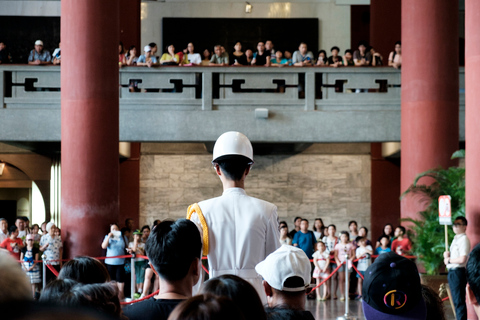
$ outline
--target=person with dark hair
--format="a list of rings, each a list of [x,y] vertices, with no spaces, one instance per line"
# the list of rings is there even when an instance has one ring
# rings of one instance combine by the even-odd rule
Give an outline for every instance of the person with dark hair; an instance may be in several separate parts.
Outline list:
[[[315,245],[317,241],[313,231],[308,230],[309,223],[307,219],[302,219],[300,227],[300,231],[296,233],[292,241],[293,246],[301,248],[307,255],[311,260],[314,250],[315,252]]]
[[[104,264],[97,259],[85,256],[80,256],[66,262],[60,271],[57,279],[71,279],[83,284],[101,283],[110,282],[110,276],[107,269]]]
[[[110,225],[110,232],[105,236],[104,240],[101,245],[102,249],[107,249],[106,256],[109,257],[121,256],[126,254],[126,249],[128,246],[128,239],[124,236],[122,234],[117,224],[114,223]],[[104,260],[109,274],[112,280],[117,282],[118,290],[119,288],[120,299],[124,299],[125,273],[124,265],[125,259],[123,258],[108,258]]]
[[[380,237],[379,242],[380,242],[380,246],[376,248],[375,253],[377,255],[383,254],[386,253],[391,252],[391,250],[389,246],[390,242],[389,237],[386,235],[384,235]]]
[[[73,287],[61,297],[62,304],[73,307],[85,307],[93,309],[101,314],[111,316],[117,319],[126,319],[123,315],[122,309],[120,303],[118,288],[114,283],[97,283],[95,284],[85,284],[87,285],[78,284]]]
[[[294,225],[294,229],[293,229],[289,232],[289,236],[292,240],[295,235],[300,229],[300,225],[302,220],[302,218],[297,216],[293,220]]]
[[[160,60],[160,64],[165,65],[177,65],[181,64],[181,59],[179,55],[180,54],[175,53],[175,48],[173,44],[171,44],[166,47],[166,52],[161,56]]]
[[[184,59],[183,64],[186,65],[190,64],[191,65],[201,65],[202,59],[200,54],[199,53],[195,53],[194,48],[194,46],[192,42],[187,43],[187,48],[183,50],[184,55]]]
[[[394,51],[390,52],[388,60],[388,65],[393,67],[400,70],[402,62],[401,46],[401,42],[399,41],[398,40],[395,44]]]
[[[248,65],[246,57],[244,52],[242,52],[242,46],[241,42],[237,42],[234,47],[234,51],[232,55],[233,59],[234,59],[233,64],[234,65],[236,66],[241,65]]]
[[[11,63],[12,61],[11,57],[8,51],[7,51],[5,43],[2,41],[0,41],[0,64],[4,64]]]
[[[17,217],[15,223],[15,224],[18,228],[18,238],[21,238],[23,241],[26,237],[27,233],[27,228],[25,223],[25,219],[22,218],[24,217]]]
[[[150,46],[151,50],[151,55],[157,58],[155,59],[158,60],[159,60],[156,54],[158,50],[158,48],[156,44],[157,43],[152,42],[147,45]]]
[[[269,51],[265,50],[265,46],[263,42],[258,42],[257,47],[257,51],[258,52],[254,53],[253,59],[251,62],[252,65],[261,66],[270,66],[271,55]]]
[[[156,226],[162,222],[161,220],[157,219],[153,221],[152,229],[156,227]]]
[[[477,317],[480,317],[480,245],[476,245],[469,255],[468,261],[466,265],[466,277],[467,281],[466,292],[466,299],[475,311]]]
[[[400,255],[405,255],[409,253],[412,248],[412,244],[410,240],[406,235],[406,229],[402,226],[398,226],[395,230],[395,234],[394,234],[396,238],[392,243],[391,249],[393,253],[394,252],[395,252]]]
[[[380,247],[381,245],[381,240],[383,237],[387,237],[388,241],[388,242],[387,246],[390,247],[393,236],[393,228],[392,224],[389,223],[384,226],[384,227],[382,235],[379,237],[376,243],[376,248]]]
[[[322,219],[321,218],[317,218],[314,220],[313,231],[313,232],[317,241],[320,241],[326,236],[325,231],[325,226]]]
[[[18,227],[15,225],[13,225],[9,227],[9,237],[3,240],[0,244],[0,248],[6,249],[16,260],[20,260],[20,253],[22,248],[24,247],[22,239],[18,238]]]
[[[8,238],[8,221],[4,218],[0,218],[0,244],[4,239]]]
[[[40,274],[40,269],[38,265],[39,255],[39,248],[34,246],[34,242],[35,238],[33,234],[28,234],[26,238],[26,245],[21,250],[21,254],[20,259],[22,262],[22,267],[25,272],[30,279],[30,282],[32,286],[32,293],[35,299],[36,288],[37,290],[37,284],[41,283],[42,280]]]
[[[371,58],[371,53],[367,51],[367,43],[364,41],[360,41],[358,46],[358,50],[356,50],[353,54],[353,59],[355,66],[367,66],[371,64],[372,56]]]
[[[426,285],[422,284],[421,286],[422,292],[422,296],[424,300],[426,305],[427,315],[426,320],[446,320],[445,312],[442,300],[435,290],[430,287]]]
[[[74,286],[78,284],[78,282],[72,279],[67,279],[63,278],[63,279],[58,278],[53,280],[45,286],[39,299],[40,303],[41,302],[56,304],[59,304],[64,302],[62,298],[65,294],[69,292]]]
[[[340,234],[340,242],[335,245],[335,256],[336,266],[340,265],[342,266],[338,269],[338,274],[340,291],[342,295],[340,299],[342,301],[344,301],[349,292],[345,292],[345,268],[348,268],[349,260],[352,260],[355,254],[355,249],[352,244],[349,240],[349,233],[346,231],[342,231]],[[346,261],[347,262],[342,265],[341,264]]]
[[[292,244],[292,240],[288,235],[288,227],[284,224],[280,224],[279,228],[280,236],[279,240],[282,245],[290,245]]]
[[[312,52],[307,50],[307,44],[303,42],[301,42],[297,51],[295,51],[293,55],[292,62],[294,66],[312,66],[314,61],[314,57]]]
[[[317,66],[324,66],[328,65],[328,59],[326,51],[322,49],[322,50],[319,51],[317,55]]]
[[[270,203],[247,195],[245,191],[245,180],[253,163],[253,148],[248,138],[243,133],[231,131],[223,134],[216,141],[213,151],[213,166],[223,185],[223,194],[219,197],[203,201],[188,208],[187,217],[195,222],[203,234],[203,254],[208,256],[210,278],[226,274],[235,274],[250,282],[256,289],[263,301],[267,301],[262,288],[262,279],[255,271],[255,265],[280,246],[279,237],[277,207]]]
[[[227,319],[232,320],[247,320],[234,302],[227,298],[210,295],[198,295],[183,302],[172,312],[168,318],[168,320],[223,320]]]
[[[131,218],[127,218],[125,221],[125,227],[132,231],[135,230],[134,220]]]
[[[383,64],[383,57],[378,51],[377,53],[373,46],[368,47],[368,51],[371,55],[371,66],[382,66]]]
[[[210,50],[209,49],[205,49],[203,52],[203,57],[201,65],[204,66],[208,66],[210,64],[211,54]]]
[[[143,230],[147,230],[145,227],[149,228],[148,229],[148,235],[150,233],[150,229],[148,226],[144,226],[141,231],[137,230],[133,233],[134,237],[134,241],[129,243],[127,251],[131,254],[134,253],[138,256],[139,255],[145,255],[145,243],[148,236],[144,239],[142,238]],[[145,270],[147,262],[144,258],[135,257],[135,276],[136,290],[139,298],[143,292],[143,288],[145,277]]]
[[[322,241],[324,242],[329,253],[330,261],[334,261],[335,257],[335,247],[338,242],[338,237],[335,236],[336,231],[336,227],[334,224],[330,224],[327,228],[327,236],[324,237]],[[331,281],[333,281],[333,290],[332,294],[334,299],[338,299],[336,294],[338,287],[338,272],[332,275],[331,279],[327,281],[326,286],[327,284],[327,293],[325,297],[325,301],[326,300],[330,299],[330,295]],[[336,263],[330,263],[330,268],[333,272],[337,267]]]
[[[340,51],[340,49],[338,46],[334,46],[331,48],[331,52],[332,54],[328,59],[328,65],[334,67],[343,66],[343,60],[341,56],[339,55]]]
[[[159,276],[161,284],[159,293],[155,297],[127,306],[124,310],[125,315],[131,320],[141,319],[145,320],[152,319],[166,319],[173,309],[181,302],[192,296],[192,287],[198,282],[201,269],[201,247],[202,249],[201,237],[197,227],[193,222],[185,219],[180,219],[174,222],[172,221],[164,221],[159,224],[152,231],[147,241],[145,248],[152,270]]]
[[[303,316],[303,319],[315,319],[309,311],[305,311],[306,295],[306,290],[310,283],[311,279],[311,265],[309,259],[303,250],[292,246],[282,246],[272,253],[263,261],[256,265],[255,269],[263,278],[263,288],[268,298],[267,318],[272,309],[269,308],[278,308],[294,310]]]
[[[120,41],[119,44],[119,61],[119,66],[124,66],[122,65],[126,64],[125,53],[125,49],[123,44],[124,43]]]
[[[467,224],[467,220],[462,216],[455,218],[453,225],[453,229],[455,236],[450,247],[450,251],[444,251],[444,262],[448,270],[448,280],[451,291],[453,303],[454,303],[456,316],[459,320],[467,320],[467,311],[465,299],[466,293],[465,289],[467,284],[466,273],[466,268],[467,258],[470,251],[470,242],[466,234]]]
[[[259,296],[255,289],[251,284],[239,277],[234,275],[224,275],[210,279],[203,284],[202,293],[214,295],[220,297],[225,297],[232,300],[243,314],[245,319],[254,320],[265,320],[266,318],[265,312]]]
[[[355,66],[355,64],[353,60],[353,54],[351,49],[346,49],[343,58],[343,65],[346,66]]]
[[[356,221],[354,220],[350,221],[349,221],[348,225],[349,231],[349,237],[350,241],[353,241],[359,236],[358,231],[358,225]]]

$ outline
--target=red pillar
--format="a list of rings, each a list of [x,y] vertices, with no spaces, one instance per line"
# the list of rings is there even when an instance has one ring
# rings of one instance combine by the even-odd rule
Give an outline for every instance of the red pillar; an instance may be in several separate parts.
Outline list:
[[[468,223],[467,234],[471,242],[472,248],[480,242],[480,169],[479,165],[480,161],[480,133],[479,129],[480,119],[480,36],[480,2],[473,0],[466,0],[465,5],[466,23],[465,21],[466,31],[465,65],[466,89],[466,164],[466,211]]]
[[[479,200],[480,194],[480,167],[478,166],[480,159],[480,133],[478,129],[480,121],[480,33],[480,2],[473,0],[465,0],[465,71],[466,93],[466,117],[465,121],[466,131],[466,156],[465,160],[466,164],[466,217],[468,221],[467,236],[471,242],[472,248],[480,242],[480,204]],[[467,303],[468,311],[468,319],[478,319],[471,305]]]
[[[445,168],[455,164],[450,158],[453,152],[458,149],[459,131],[459,79],[458,56],[458,12],[459,8],[457,0],[442,1],[434,0],[402,0],[402,68],[401,119],[401,192],[405,191],[411,184],[416,176],[423,171],[441,166]],[[403,199],[401,205],[401,218],[411,217],[418,218],[417,212],[422,208],[418,198],[410,196]],[[437,52],[437,58],[431,59],[426,58],[429,52]]]
[[[100,245],[104,235],[108,233],[110,223],[117,222],[119,202],[119,186],[118,182],[119,168],[119,153],[118,149],[119,135],[119,100],[118,49],[119,5],[117,0],[93,0],[71,1],[63,0],[61,4],[61,27],[62,49],[61,82],[61,128],[62,140],[61,152],[62,174],[61,204],[62,216],[62,236],[65,242],[66,257],[81,255],[98,256],[102,251]]]

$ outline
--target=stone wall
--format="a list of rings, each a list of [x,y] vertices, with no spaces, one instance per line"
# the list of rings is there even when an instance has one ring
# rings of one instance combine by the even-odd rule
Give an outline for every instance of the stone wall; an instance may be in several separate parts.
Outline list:
[[[246,188],[247,194],[275,203],[278,207],[278,213],[281,220],[286,220],[292,229],[294,216],[302,216],[312,221],[317,217],[321,217],[326,224],[335,223],[338,231],[346,229],[349,220],[356,219],[360,227],[364,225],[370,228],[370,207],[371,175],[370,154],[309,154],[302,153],[294,155],[278,155],[256,156],[253,168],[246,180]],[[154,219],[178,218],[185,217],[188,205],[202,200],[221,195],[222,191],[221,183],[211,165],[211,154],[150,154],[143,152],[143,145],[140,163],[140,224],[152,224]]]

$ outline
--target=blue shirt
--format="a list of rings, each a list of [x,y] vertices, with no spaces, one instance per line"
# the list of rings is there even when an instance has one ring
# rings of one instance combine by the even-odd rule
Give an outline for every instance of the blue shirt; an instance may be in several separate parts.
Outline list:
[[[378,247],[375,251],[375,254],[378,255],[385,253],[391,252],[391,249],[389,248],[383,249],[382,247]]]
[[[146,59],[145,55],[140,55],[137,61],[135,62],[140,63],[146,63]],[[150,58],[152,62],[152,63],[156,64],[157,62],[157,60],[155,56],[150,56]]]
[[[314,252],[314,243],[316,243],[316,240],[314,235],[312,231],[308,231],[307,233],[303,233],[302,231],[297,231],[299,232],[296,232],[292,242],[292,244],[297,244],[299,248],[300,248],[305,252],[307,256],[311,259]]]
[[[108,244],[106,257],[112,256],[117,256],[124,255],[126,254],[125,249],[125,241],[122,236],[122,238],[118,239],[110,238]],[[108,258],[106,259],[105,260],[105,264],[114,265],[123,265],[124,263],[124,258],[114,258],[112,259]],[[104,240],[109,236],[107,235],[106,235]]]
[[[29,53],[28,61],[31,62],[38,60],[39,60],[42,62],[50,62],[52,58],[51,57],[50,52],[47,50],[43,50],[39,53],[35,50],[31,50],[30,55]]]

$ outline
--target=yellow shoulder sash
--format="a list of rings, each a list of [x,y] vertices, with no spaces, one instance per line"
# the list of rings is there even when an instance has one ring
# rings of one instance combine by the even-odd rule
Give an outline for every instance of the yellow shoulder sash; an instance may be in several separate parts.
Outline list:
[[[198,216],[203,230],[203,254],[204,256],[208,255],[209,249],[209,238],[208,227],[204,216],[198,204],[199,203],[196,203],[189,206],[187,212],[187,219],[190,220],[193,213],[197,213]]]

